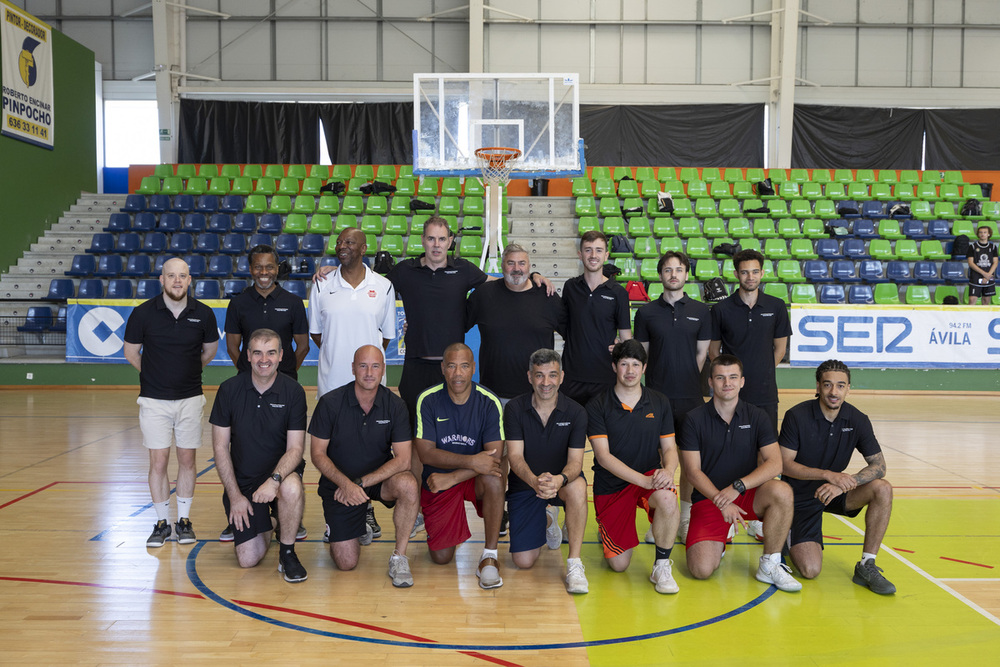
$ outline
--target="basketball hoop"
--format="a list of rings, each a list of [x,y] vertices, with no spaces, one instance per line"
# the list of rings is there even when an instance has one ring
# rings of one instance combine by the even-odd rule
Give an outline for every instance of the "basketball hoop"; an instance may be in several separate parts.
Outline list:
[[[520,149],[505,147],[485,147],[474,150],[481,172],[484,183],[492,185],[506,184],[509,182],[512,169],[521,154]]]

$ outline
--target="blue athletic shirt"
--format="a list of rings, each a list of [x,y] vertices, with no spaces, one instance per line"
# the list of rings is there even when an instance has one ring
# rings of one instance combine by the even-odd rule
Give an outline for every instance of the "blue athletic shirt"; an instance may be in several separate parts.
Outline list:
[[[483,451],[484,443],[504,440],[504,431],[502,423],[502,407],[499,399],[492,392],[473,382],[472,390],[466,403],[457,406],[452,400],[444,383],[434,386],[424,391],[418,398],[417,405],[416,438],[433,441],[438,449],[462,455],[473,455]],[[428,475],[437,472],[452,472],[424,464],[422,480],[425,486]]]

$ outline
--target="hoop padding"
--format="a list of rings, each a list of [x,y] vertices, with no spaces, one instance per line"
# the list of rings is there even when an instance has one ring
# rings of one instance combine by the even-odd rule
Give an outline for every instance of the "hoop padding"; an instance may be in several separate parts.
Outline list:
[[[483,181],[488,184],[507,184],[510,180],[510,174],[521,154],[519,149],[507,147],[485,147],[474,150],[482,175]]]

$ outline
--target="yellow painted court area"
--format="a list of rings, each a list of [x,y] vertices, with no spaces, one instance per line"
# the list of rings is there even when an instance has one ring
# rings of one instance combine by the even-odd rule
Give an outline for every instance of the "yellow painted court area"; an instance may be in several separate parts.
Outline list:
[[[427,557],[424,532],[408,548],[415,587],[394,590],[385,573],[394,538],[389,509],[375,505],[383,536],[362,551],[361,565],[353,572],[336,571],[322,542],[323,517],[315,486],[319,473],[307,465],[306,540],[296,546],[309,581],[288,585],[277,572],[274,547],[259,567],[241,571],[229,546],[216,540],[225,523],[208,437],[199,453],[199,479],[192,517],[200,542],[185,547],[169,541],[161,550],[144,547],[154,519],[146,483],[147,457],[140,443],[134,390],[0,390],[0,539],[5,546],[0,555],[0,652],[2,664],[153,664],[620,665],[711,664],[868,665],[989,664],[1000,654],[1000,413],[996,396],[897,396],[856,392],[850,400],[872,417],[896,491],[892,521],[878,562],[899,593],[884,598],[850,582],[860,556],[864,519],[824,518],[824,571],[797,593],[782,593],[753,579],[761,545],[740,532],[713,578],[699,582],[687,575],[683,545],[673,549],[674,574],[682,591],[676,596],[659,596],[648,581],[654,547],[640,544],[627,573],[613,573],[603,564],[592,511],[583,553],[591,593],[571,598],[563,589],[565,548],[544,552],[533,570],[516,571],[500,538],[502,589],[482,591],[473,573],[482,545],[482,526],[470,510],[473,538],[459,549],[455,564],[436,566]],[[783,392],[781,412],[811,394]]]

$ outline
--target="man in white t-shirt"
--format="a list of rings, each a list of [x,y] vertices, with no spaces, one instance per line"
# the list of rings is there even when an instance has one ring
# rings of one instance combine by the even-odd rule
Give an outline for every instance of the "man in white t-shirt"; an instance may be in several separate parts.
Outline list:
[[[311,289],[308,312],[310,335],[319,349],[318,380],[318,397],[353,380],[351,365],[355,351],[363,345],[375,345],[385,349],[396,334],[395,293],[390,281],[368,268],[363,261],[367,247],[365,234],[356,228],[347,228],[337,237],[336,254],[341,263],[340,270],[321,283],[314,283]]]

